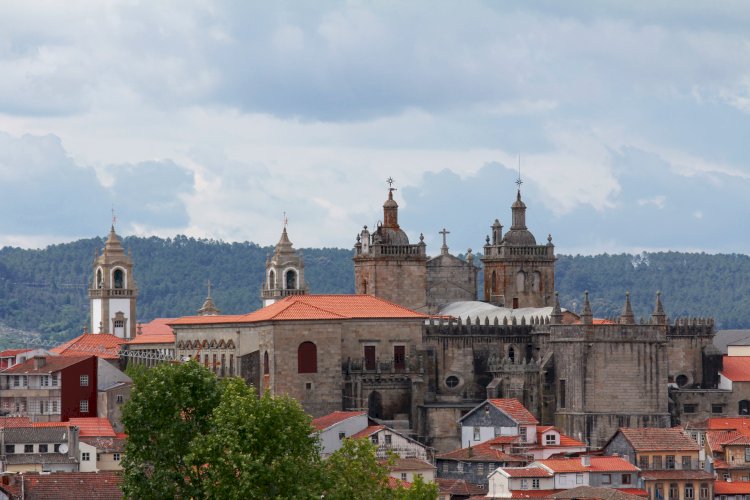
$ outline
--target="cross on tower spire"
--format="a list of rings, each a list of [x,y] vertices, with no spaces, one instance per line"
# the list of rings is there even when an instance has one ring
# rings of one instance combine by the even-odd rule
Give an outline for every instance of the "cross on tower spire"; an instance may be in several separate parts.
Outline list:
[[[283,213],[283,227],[285,230],[288,224],[288,220],[285,210]]]
[[[393,185],[395,182],[393,178],[389,176],[389,177],[386,181],[389,185],[389,192],[395,191],[398,188],[394,188]]]
[[[441,234],[443,239],[443,243],[441,249],[441,254],[447,254],[448,252],[447,240],[446,239],[447,234],[450,234],[450,231],[449,231],[444,228],[438,233]]]
[[[113,232],[115,227],[117,219],[113,205],[111,209],[112,219],[112,223],[111,225]]]
[[[514,182],[518,185],[518,189],[520,192],[520,188],[523,183],[521,176],[521,163],[520,154],[519,152],[518,159],[518,176],[516,181]]]

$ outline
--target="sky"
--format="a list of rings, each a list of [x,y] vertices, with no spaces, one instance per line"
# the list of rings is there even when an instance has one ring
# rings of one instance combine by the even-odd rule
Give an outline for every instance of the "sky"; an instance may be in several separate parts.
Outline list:
[[[430,254],[438,254],[443,227],[452,252],[479,251],[495,218],[508,227],[520,164],[528,226],[542,244],[550,233],[560,254],[592,254],[667,250],[750,253],[750,240],[745,235],[750,213],[750,4],[745,1],[491,1],[245,2],[200,0],[160,1],[21,1],[0,3],[0,244],[31,248],[107,234],[114,214],[119,235],[190,236],[270,245],[277,242],[286,216],[290,237],[297,247],[352,247],[363,224],[373,228],[381,218],[388,177],[394,177],[401,225],[414,242],[423,232]]]

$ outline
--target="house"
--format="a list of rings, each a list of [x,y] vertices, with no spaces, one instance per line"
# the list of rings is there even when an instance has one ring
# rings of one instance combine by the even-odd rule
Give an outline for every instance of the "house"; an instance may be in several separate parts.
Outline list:
[[[710,430],[715,430],[734,431],[746,435],[750,435],[750,416],[738,416],[734,417],[710,417],[705,419],[687,423],[684,427],[685,433],[689,435],[694,439],[703,447],[705,443],[706,432]]]
[[[470,483],[486,487],[488,475],[499,467],[525,466],[529,461],[528,456],[512,454],[518,436],[501,436],[478,444],[436,456],[438,478],[445,479],[464,479]]]
[[[365,438],[370,439],[373,444],[377,447],[376,454],[379,459],[384,459],[393,454],[403,459],[417,459],[432,463],[434,460],[434,450],[405,435],[400,433],[395,430],[384,425],[369,425],[368,427],[350,437],[354,439]]]
[[[525,443],[519,447],[524,453],[529,455],[536,460],[549,458],[553,456],[557,456],[583,453],[587,451],[585,443],[574,439],[561,433],[558,428],[551,426],[536,426],[536,435],[533,443]]]
[[[59,355],[57,356],[37,356],[0,372],[0,407],[15,416],[27,416],[33,421],[66,421],[71,417],[97,416],[97,357],[92,355],[84,356]]]
[[[78,471],[79,467],[79,443],[78,428],[64,423],[45,423],[20,427],[6,427],[0,430],[0,438],[3,444],[3,453],[5,457],[3,472],[40,472],[63,471],[67,472]]]
[[[731,481],[717,481],[714,484],[714,500],[746,500],[750,495],[750,482],[744,481],[737,482]]]
[[[123,478],[121,474],[110,472],[87,473],[81,472],[53,472],[45,473],[7,474],[0,477],[0,498],[7,498],[13,500],[97,499],[116,500],[123,498],[121,487]]]
[[[718,478],[725,481],[750,481],[750,435],[734,431],[710,430],[705,433],[705,449],[708,456],[708,471],[716,473]]]
[[[111,334],[103,333],[92,334],[90,333],[83,333],[83,334],[60,345],[50,350],[58,355],[69,356],[94,355],[109,362],[114,366],[120,369],[124,369],[125,367],[120,354],[123,346],[127,340]]]
[[[122,422],[122,409],[125,402],[129,400],[133,382],[129,376],[103,359],[98,358],[97,399],[97,416],[101,418],[105,418],[111,422],[116,431],[120,432],[124,431],[124,425]]]
[[[312,426],[319,434],[321,446],[321,456],[326,457],[341,448],[344,439],[351,437],[360,432],[368,427],[368,422],[367,413],[363,411],[336,411],[312,421]]]
[[[438,478],[434,481],[437,483],[439,490],[438,500],[463,500],[476,497],[483,497],[487,491],[485,487],[468,483],[465,480]]]
[[[173,321],[177,318],[157,318],[148,323],[138,325],[136,329],[136,337],[126,342],[125,347],[127,351],[128,363],[138,364],[151,367],[156,365],[165,359],[172,359],[175,355],[175,335],[168,323]]]
[[[0,370],[8,368],[16,364],[21,363],[35,356],[48,356],[54,354],[42,348],[32,349],[24,348],[26,349],[8,349],[0,352]]]
[[[116,433],[109,421],[104,418],[81,418],[70,420],[69,424],[79,428],[80,472],[94,472],[104,470],[113,471],[122,470],[121,461],[124,454],[125,435]]]
[[[607,500],[643,500],[646,496],[646,492],[639,489],[619,489],[584,486],[580,486],[575,488],[564,490],[554,493],[549,496],[550,499],[565,500],[582,500],[586,499]]]
[[[619,457],[582,455],[581,457],[538,460],[523,468],[499,468],[490,474],[488,496],[495,498],[517,498],[547,496],[559,491],[584,486],[589,486],[630,490],[637,489],[639,469],[625,459]]]
[[[641,474],[641,478],[649,495],[649,499],[654,500],[664,499],[685,500],[695,499],[700,500],[709,500],[713,498],[713,490],[714,478],[712,474],[702,470],[643,470]]]
[[[537,419],[516,399],[488,399],[460,418],[458,422],[461,429],[461,447],[474,446],[499,436],[519,436],[522,443],[535,443],[537,438],[536,427],[539,423]]]
[[[428,461],[416,458],[406,458],[396,457],[392,464],[386,464],[390,472],[390,476],[399,480],[411,483],[419,476],[426,483],[435,481],[435,466]]]

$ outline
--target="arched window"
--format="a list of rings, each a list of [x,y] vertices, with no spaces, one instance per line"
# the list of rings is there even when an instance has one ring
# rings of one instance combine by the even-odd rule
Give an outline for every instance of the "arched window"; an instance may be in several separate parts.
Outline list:
[[[285,279],[286,289],[293,289],[297,288],[296,283],[296,275],[297,273],[293,270],[288,270],[285,275]]]
[[[519,271],[516,276],[516,288],[518,292],[523,292],[525,291],[525,287],[526,275],[523,271]]]
[[[372,418],[382,418],[383,409],[382,398],[381,394],[377,391],[372,391],[368,397],[368,416]]]
[[[263,374],[269,374],[270,370],[269,369],[269,356],[267,350],[264,354],[263,369]]]
[[[317,348],[314,343],[307,341],[300,344],[298,350],[298,373],[317,373]]]
[[[540,272],[536,271],[534,271],[532,281],[532,291],[537,292],[543,291],[542,290],[542,280]]]
[[[103,288],[103,274],[101,269],[97,269],[96,282],[96,288],[99,289]]]
[[[272,269],[269,273],[268,282],[268,289],[275,289],[276,287],[276,282],[275,273]]]
[[[509,358],[511,363],[514,364],[515,362],[515,350],[511,345],[508,350],[508,358]]]
[[[491,277],[491,290],[492,292],[496,291],[497,287],[497,283],[496,272],[493,270]]]
[[[124,286],[124,273],[122,269],[116,269],[113,274],[113,276],[114,288],[118,289],[122,289]]]

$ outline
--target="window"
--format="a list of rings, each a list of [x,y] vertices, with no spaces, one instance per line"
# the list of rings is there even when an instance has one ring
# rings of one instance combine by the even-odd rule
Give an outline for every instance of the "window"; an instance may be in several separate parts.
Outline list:
[[[563,409],[566,408],[566,380],[564,379],[560,379],[559,382],[559,399],[558,397],[559,404],[559,408]]]
[[[670,483],[669,490],[669,499],[672,500],[679,500],[679,496],[678,485],[677,483]]]
[[[297,288],[296,283],[297,279],[297,275],[295,271],[293,270],[288,270],[285,274],[285,279],[286,289],[293,289]]]
[[[49,386],[49,375],[44,375],[40,377],[40,385],[41,387],[45,387]]]
[[[53,386],[54,387],[59,385],[59,377],[58,373],[53,373],[51,376],[51,386]]]
[[[90,453],[88,452],[82,452],[81,456],[81,460],[84,461],[90,461]]]
[[[631,475],[629,474],[622,474],[622,476],[621,480],[622,484],[627,485],[631,484]]]
[[[611,484],[611,474],[603,474],[602,477],[602,484],[607,484],[607,485]]]
[[[532,489],[539,489],[540,487],[540,480],[537,478],[533,479],[532,480]]]
[[[24,375],[23,375],[21,379],[21,384],[23,387],[27,387],[28,385],[28,376]]]
[[[583,474],[576,474],[576,484],[583,484]]]
[[[60,451],[60,444],[54,444],[53,447],[53,449],[55,453],[59,453]]]
[[[113,274],[114,288],[118,289],[122,289],[124,286],[124,274],[122,270],[120,269],[116,269]]]
[[[406,481],[407,479],[407,473],[402,472],[401,475],[401,479],[402,481]]]
[[[13,377],[13,386],[15,387],[19,387],[20,383],[20,377],[16,375],[14,376]]]
[[[24,453],[32,453],[34,452],[33,448],[33,444],[27,444],[25,445],[24,446]]]
[[[692,461],[690,456],[683,456],[681,457],[682,461],[682,469],[684,470],[688,470],[692,469]]]
[[[389,434],[385,434],[384,437],[385,443],[386,445],[390,445],[392,442],[392,436]]]
[[[750,462],[750,447],[746,447],[744,451],[745,451],[745,460],[746,462]]]
[[[511,364],[514,364],[515,360],[515,351],[513,347],[511,345],[508,350],[508,359],[509,359]]]
[[[372,345],[364,345],[364,354],[365,370],[376,370],[376,346]]]
[[[683,407],[683,413],[687,414],[691,414],[696,413],[697,409],[697,405],[695,404],[684,404]]]
[[[59,411],[59,403],[57,400],[53,400],[52,403],[52,413],[58,413]]]
[[[15,445],[10,444],[6,444],[5,447],[5,453],[7,454],[11,454],[15,453]]]
[[[527,443],[527,428],[520,425],[519,430],[520,441],[525,443],[526,441]]]
[[[700,491],[700,499],[703,500],[708,500],[709,496],[709,488],[707,483],[701,483],[699,493]]]
[[[660,483],[660,482],[655,484],[655,498],[659,500],[663,500],[664,498],[664,492],[663,483]]]
[[[724,405],[720,404],[712,404],[711,407],[711,412],[714,414],[720,414],[724,413]]]
[[[675,456],[671,455],[667,455],[666,458],[666,469],[675,469]]]
[[[639,459],[639,467],[642,469],[648,469],[649,465],[649,457],[647,456],[640,456]]]
[[[343,440],[346,436],[347,435],[343,432],[339,432],[338,434],[339,440]]]
[[[88,400],[81,400],[79,404],[79,408],[81,413],[88,413],[89,409],[89,404]]]
[[[660,456],[653,456],[652,459],[652,468],[657,470],[662,468],[662,457]]]
[[[475,427],[477,426],[473,427],[473,440],[475,441],[479,441],[480,439],[480,427]]]
[[[265,375],[270,373],[270,368],[269,363],[270,365],[268,351],[264,351],[263,370],[263,374]]]
[[[81,387],[85,387],[89,385],[89,376],[87,375],[81,375],[80,378],[80,385]]]
[[[305,341],[300,344],[298,350],[298,373],[317,373],[317,347],[313,342]]]
[[[121,454],[119,453],[114,453],[113,456],[113,460],[116,461],[120,461],[121,457]]]
[[[526,479],[521,479],[520,484],[520,489],[524,490],[527,489],[528,489],[528,480]]]
[[[453,375],[452,375],[448,377],[447,377],[445,381],[446,386],[450,388],[454,388],[458,386],[460,381],[459,382],[459,378]]]
[[[379,444],[379,439],[377,434],[373,434],[371,437],[371,442],[376,445]]]
[[[401,345],[396,345],[393,347],[394,351],[394,370],[405,370],[405,346]]]
[[[120,394],[116,395],[116,403],[119,404],[123,404],[124,402],[124,396]]]
[[[313,386],[312,382],[306,382],[305,385],[305,390],[310,391],[312,390]]]
[[[456,471],[461,472],[463,472],[463,463],[461,462],[457,462],[456,465]]]
[[[48,451],[48,444],[39,444],[38,447],[38,452],[41,453],[47,453]]]
[[[551,433],[552,434],[549,434],[545,435],[545,444],[548,445],[556,445],[557,443],[556,435]]]
[[[484,463],[481,463],[481,462],[477,464],[477,472],[479,475],[483,475],[484,473]]]
[[[685,483],[684,494],[685,500],[689,500],[694,498],[694,491],[693,484],[691,483],[687,483],[686,485]]]

